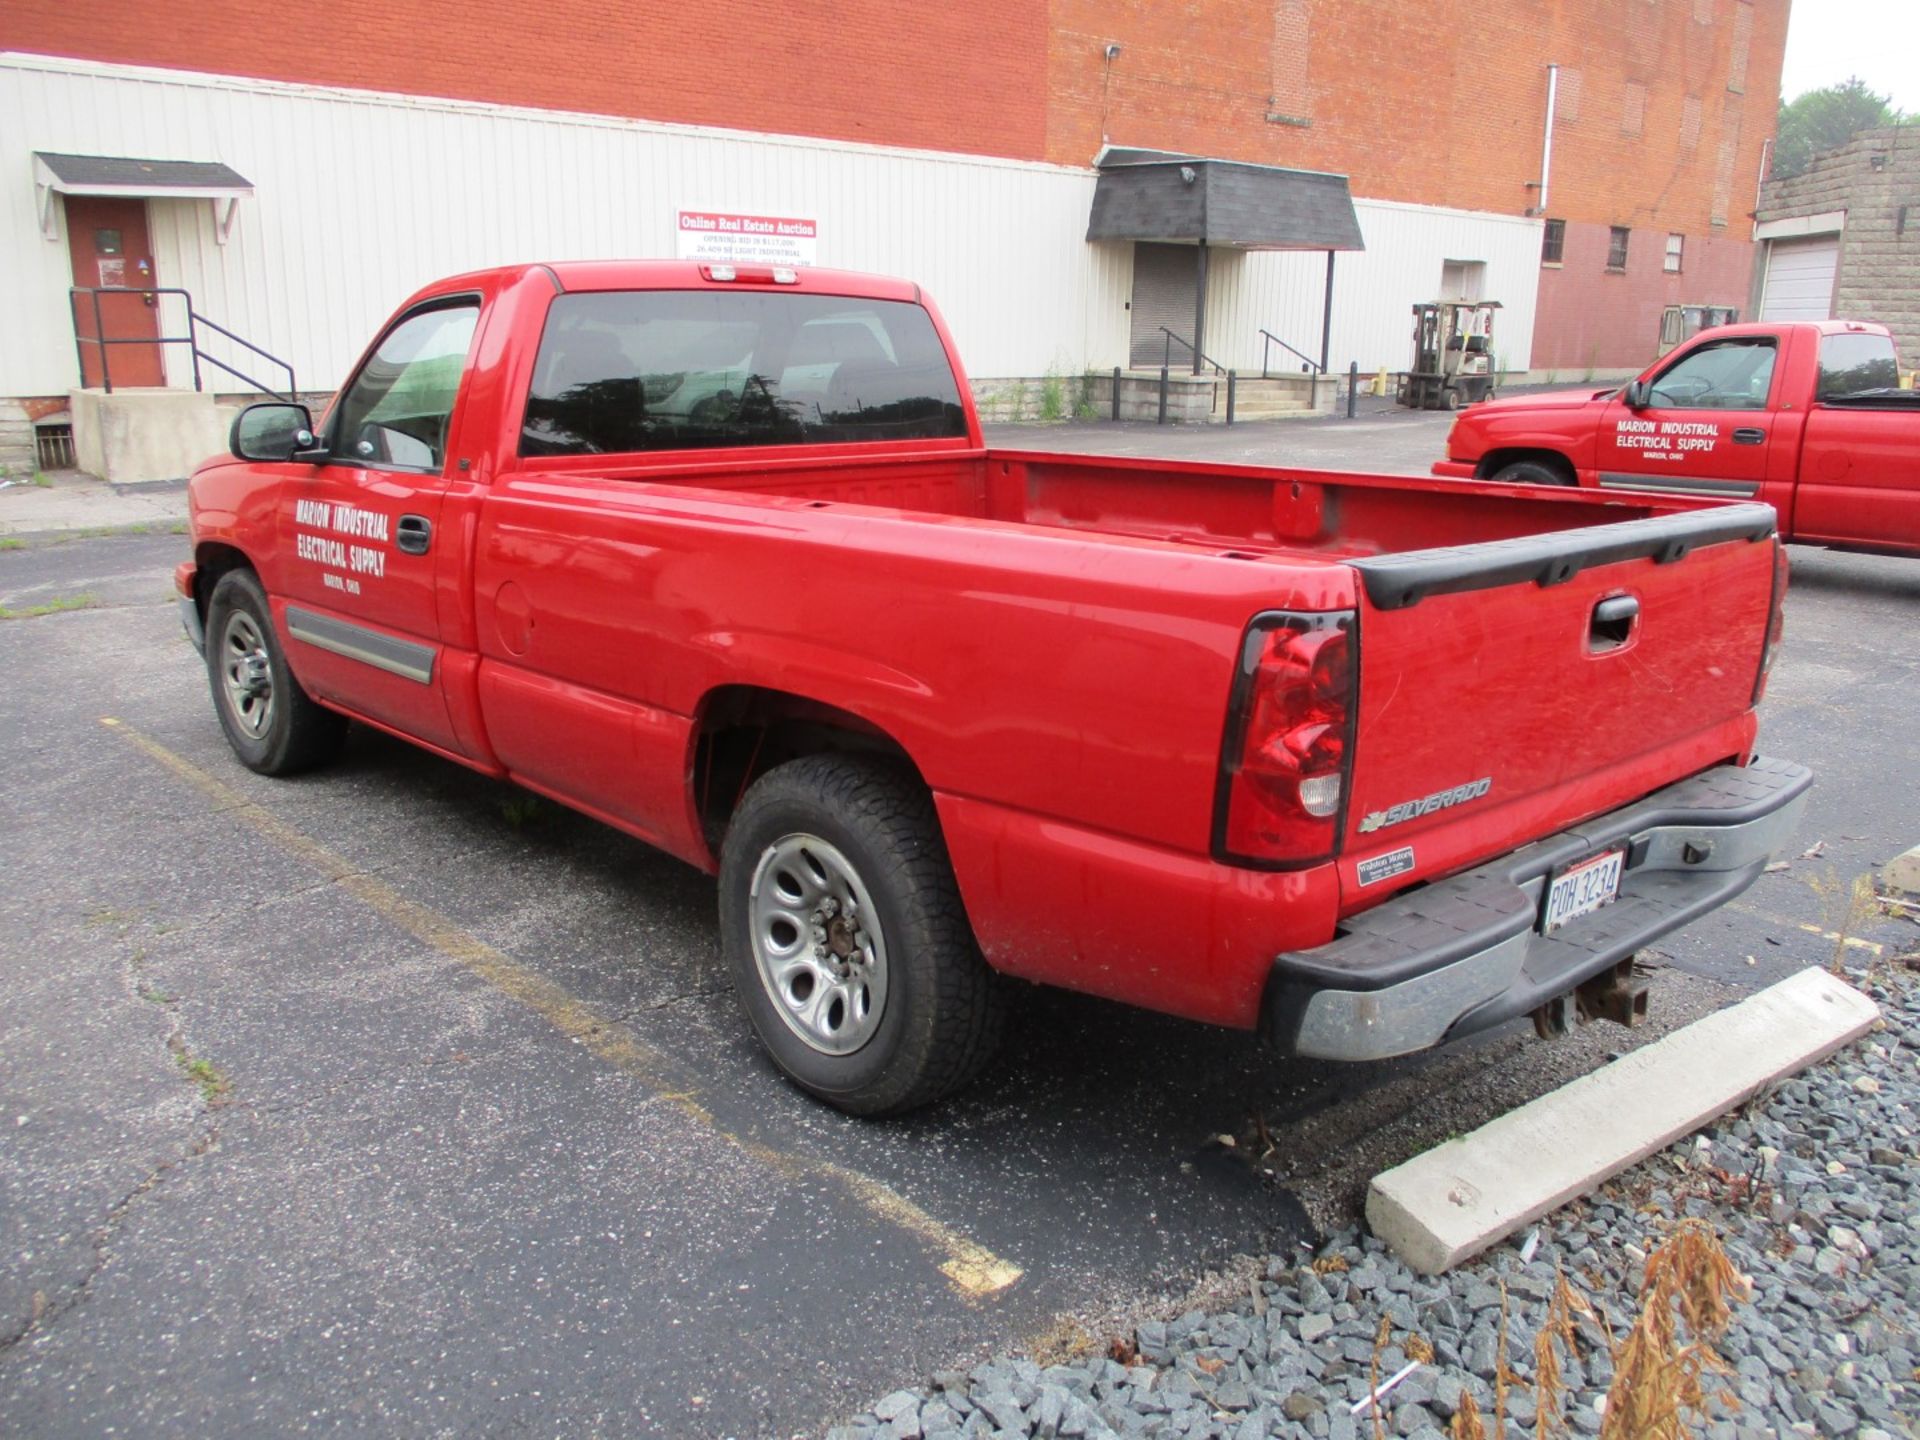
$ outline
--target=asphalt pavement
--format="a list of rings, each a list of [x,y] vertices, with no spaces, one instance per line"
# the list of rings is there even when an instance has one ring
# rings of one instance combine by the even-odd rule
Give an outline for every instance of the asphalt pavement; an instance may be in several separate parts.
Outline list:
[[[847,1120],[796,1095],[766,1066],[737,1012],[717,955],[712,882],[630,839],[387,738],[357,730],[340,765],[298,781],[261,780],[231,761],[167,593],[184,538],[152,533],[30,542],[1,556],[0,623],[0,834],[0,1239],[0,1433],[62,1435],[350,1432],[809,1435],[881,1393],[993,1349],[1104,1344],[1110,1317],[1172,1304],[1238,1255],[1282,1251],[1347,1213],[1370,1171],[1560,1082],[1647,1034],[1598,1025],[1550,1046],[1519,1026],[1419,1062],[1339,1068],[1279,1060],[1243,1036],[1023,987],[1002,1061],[974,1090],[928,1114],[881,1124]],[[1908,803],[1920,774],[1911,722],[1920,563],[1795,551],[1786,648],[1765,709],[1764,747],[1814,765],[1822,777],[1788,867],[1664,946],[1655,1032],[1831,953],[1843,929],[1858,947],[1899,943],[1888,922],[1846,917],[1851,881],[1914,842]],[[1077,426],[1017,432],[1022,448],[1136,447],[1328,468],[1424,470],[1444,417],[1385,415],[1209,430]]]

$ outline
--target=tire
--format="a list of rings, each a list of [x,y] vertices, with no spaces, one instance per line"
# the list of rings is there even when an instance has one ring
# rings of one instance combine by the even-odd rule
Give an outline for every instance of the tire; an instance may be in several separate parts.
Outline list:
[[[814,755],[780,765],[752,784],[730,824],[722,847],[719,892],[721,939],[747,1017],[775,1064],[798,1087],[845,1112],[868,1116],[898,1114],[939,1100],[970,1081],[991,1057],[1002,1019],[998,980],[979,955],[928,793],[915,777],[893,765],[846,755]]]
[[[337,756],[344,740],[348,721],[312,700],[294,678],[272,624],[270,608],[257,576],[249,570],[233,570],[220,577],[208,602],[206,656],[214,707],[231,748],[244,766],[266,776],[288,775],[324,764]]]
[[[1490,478],[1498,483],[1561,486],[1572,486],[1575,482],[1571,473],[1548,461],[1540,460],[1523,460],[1509,463],[1495,472]]]
[[[1450,412],[1460,409],[1461,399],[1459,389],[1450,386],[1443,386],[1441,393],[1441,408]]]

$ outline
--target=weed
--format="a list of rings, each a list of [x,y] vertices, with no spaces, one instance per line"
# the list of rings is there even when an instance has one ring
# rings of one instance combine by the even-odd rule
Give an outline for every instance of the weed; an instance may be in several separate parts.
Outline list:
[[[199,1086],[204,1100],[211,1104],[223,1099],[231,1089],[231,1083],[213,1063],[182,1049],[176,1052],[176,1060],[187,1076]]]
[[[52,480],[43,473],[36,471],[31,478],[32,485],[41,488],[51,488]]]
[[[1063,378],[1050,367],[1042,381],[1040,396],[1040,418],[1048,423],[1058,422],[1067,416],[1066,388]]]
[[[12,551],[26,548],[26,542],[16,537],[0,537],[0,551]]]
[[[77,595],[57,598],[51,601],[16,609],[0,606],[0,620],[14,620],[41,617],[61,612],[91,608],[99,603],[97,597],[88,591]]]
[[[1043,1367],[1070,1364],[1091,1357],[1097,1348],[1095,1339],[1078,1320],[1064,1315],[1056,1318],[1045,1331],[1033,1339],[1028,1348],[1030,1358]]]
[[[1096,419],[1099,413],[1094,397],[1096,385],[1104,378],[1087,369],[1077,379],[1073,412],[1074,418],[1083,421]]]
[[[1731,1370],[1714,1348],[1732,1320],[1732,1302],[1747,1300],[1751,1288],[1726,1255],[1713,1229],[1703,1219],[1682,1219],[1665,1241],[1648,1256],[1640,1295],[1641,1313],[1614,1352],[1615,1375],[1603,1420],[1600,1440],[1682,1440],[1689,1413],[1704,1423],[1710,1402],[1737,1409],[1737,1398],[1717,1379]]]
[[[1026,405],[1027,397],[1024,383],[1016,382],[1007,393],[1008,411],[1005,418],[1012,423],[1023,423],[1026,419]]]
[[[190,524],[184,520],[177,520],[170,523],[165,533],[172,535],[186,535],[190,533]]]
[[[540,800],[531,794],[509,798],[501,803],[501,814],[511,828],[517,831],[524,829],[540,816]]]
[[[1471,1392],[1462,1390],[1460,1403],[1451,1423],[1451,1440],[1487,1440],[1487,1432],[1481,1419],[1478,1405]]]

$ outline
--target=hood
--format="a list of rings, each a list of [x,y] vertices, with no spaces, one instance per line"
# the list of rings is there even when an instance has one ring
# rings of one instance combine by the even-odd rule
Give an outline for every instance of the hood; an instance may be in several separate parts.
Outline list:
[[[1557,391],[1508,396],[1472,406],[1474,413],[1482,414],[1550,408],[1571,408],[1611,398],[1620,388],[1619,384],[1598,390],[1588,389]]]

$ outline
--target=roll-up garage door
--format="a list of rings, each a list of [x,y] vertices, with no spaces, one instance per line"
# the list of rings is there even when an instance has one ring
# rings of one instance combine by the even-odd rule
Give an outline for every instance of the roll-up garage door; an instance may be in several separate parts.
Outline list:
[[[1791,322],[1832,318],[1831,306],[1839,253],[1839,236],[1827,235],[1767,242],[1766,275],[1759,319]]]
[[[1159,368],[1168,353],[1168,338],[1160,331],[1163,326],[1186,341],[1193,341],[1197,277],[1197,246],[1139,242],[1135,244],[1131,308],[1130,365],[1134,368]],[[1192,364],[1192,353],[1179,343],[1171,346],[1173,367]]]

